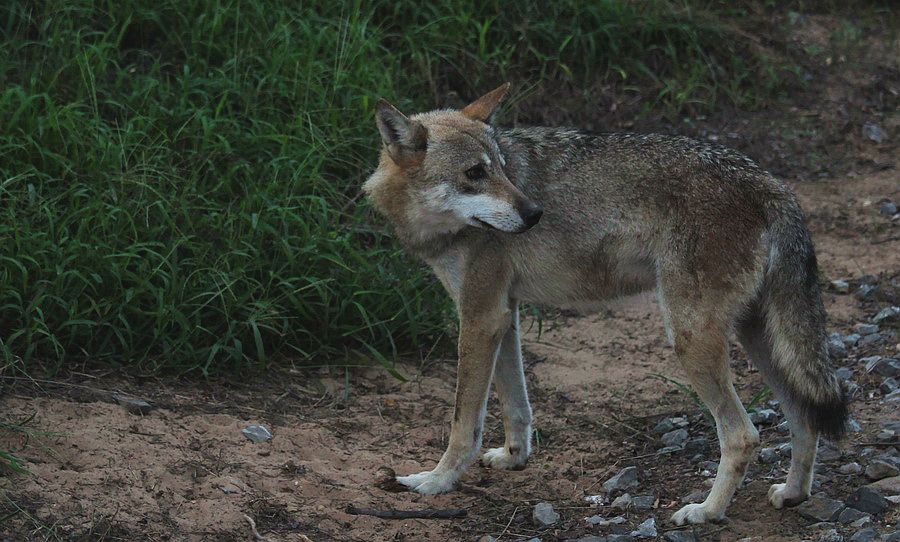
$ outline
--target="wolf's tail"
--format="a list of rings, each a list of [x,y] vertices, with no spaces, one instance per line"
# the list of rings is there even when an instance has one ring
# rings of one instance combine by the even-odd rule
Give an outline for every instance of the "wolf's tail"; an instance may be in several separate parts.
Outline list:
[[[827,345],[825,326],[826,317],[818,283],[818,267],[813,245],[801,211],[793,196],[780,201],[771,209],[768,232],[770,252],[763,282],[753,315],[759,333],[758,342],[767,351],[764,362],[768,367],[760,368],[777,395],[818,433],[837,440],[845,433],[848,415],[847,402],[831,367]]]

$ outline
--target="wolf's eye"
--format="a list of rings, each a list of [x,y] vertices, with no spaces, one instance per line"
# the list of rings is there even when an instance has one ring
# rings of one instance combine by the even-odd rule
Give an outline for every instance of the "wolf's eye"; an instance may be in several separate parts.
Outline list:
[[[480,180],[486,178],[486,172],[483,165],[478,165],[474,166],[465,171],[466,177],[471,180]]]

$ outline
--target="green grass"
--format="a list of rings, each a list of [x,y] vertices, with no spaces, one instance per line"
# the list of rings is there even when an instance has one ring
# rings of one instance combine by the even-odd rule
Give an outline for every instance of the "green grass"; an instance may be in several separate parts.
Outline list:
[[[376,97],[385,95],[409,111],[433,107],[449,89],[471,96],[509,78],[520,90],[567,82],[585,86],[600,81],[644,90],[650,107],[674,112],[728,103],[753,107],[770,97],[784,83],[777,64],[750,47],[724,21],[736,13],[725,4],[698,0],[630,2],[413,2],[408,0],[330,3],[221,0],[11,1],[0,7],[0,289],[0,355],[5,364],[27,372],[83,361],[207,375],[271,362],[320,363],[360,354],[388,363],[399,355],[428,347],[446,330],[451,311],[446,298],[424,268],[406,259],[357,192],[374,164],[379,144],[372,117]]]

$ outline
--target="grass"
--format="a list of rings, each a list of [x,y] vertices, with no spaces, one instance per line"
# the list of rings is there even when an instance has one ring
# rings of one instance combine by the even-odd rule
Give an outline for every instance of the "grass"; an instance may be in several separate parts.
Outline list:
[[[357,192],[375,160],[379,143],[372,119],[375,98],[386,95],[407,111],[433,107],[449,89],[470,97],[508,78],[521,89],[605,82],[646,92],[649,108],[676,112],[727,104],[757,107],[782,87],[786,72],[727,24],[738,8],[703,0],[513,2],[452,0],[423,4],[405,0],[364,2],[294,3],[254,0],[11,1],[0,7],[0,225],[0,355],[5,366],[26,372],[86,362],[207,375],[273,363],[347,363],[347,356],[374,358],[389,366],[397,356],[429,347],[446,331],[452,308],[426,270],[406,259]]]

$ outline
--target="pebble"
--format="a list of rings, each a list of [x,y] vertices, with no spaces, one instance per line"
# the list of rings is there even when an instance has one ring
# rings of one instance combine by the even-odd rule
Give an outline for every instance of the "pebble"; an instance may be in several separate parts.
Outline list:
[[[857,344],[861,337],[859,334],[854,333],[844,336],[843,341],[846,346],[851,347],[857,345]]]
[[[851,462],[844,465],[838,468],[839,473],[846,475],[856,475],[860,474],[863,470],[860,464],[855,462]]]
[[[270,440],[274,437],[267,428],[261,425],[251,425],[241,430],[241,433],[252,442],[257,443],[265,442]]]
[[[848,354],[847,348],[841,338],[829,338],[827,342],[827,346],[831,359],[836,361],[846,358]]]
[[[636,530],[635,530],[630,533],[633,538],[654,538],[658,535],[655,519],[656,518],[650,517],[639,525]]]
[[[891,216],[897,214],[898,210],[897,204],[889,200],[881,202],[879,208],[879,212],[884,215]]]
[[[851,399],[855,397],[860,393],[860,389],[859,385],[851,381],[847,381],[842,384],[842,387],[846,394],[847,398]]]
[[[790,430],[789,422],[786,420],[776,425],[776,430],[780,433],[784,434],[788,434]]]
[[[873,334],[878,333],[879,329],[879,325],[871,324],[859,323],[854,326],[855,331],[862,336],[867,336]]]
[[[689,435],[686,429],[678,429],[665,433],[661,438],[662,443],[667,447],[682,447],[688,439]]]
[[[692,504],[699,503],[703,502],[710,493],[710,489],[698,489],[687,495],[681,498],[681,503],[686,504]]]
[[[758,411],[757,411],[750,414],[751,421],[757,425],[768,425],[777,422],[778,418],[778,414],[774,410],[770,409],[763,409]]]
[[[584,499],[587,503],[598,505],[602,505],[607,501],[603,495],[593,495],[591,496],[585,496]]]
[[[867,122],[863,124],[861,131],[863,136],[871,141],[879,144],[888,139],[888,134],[880,125],[874,122]]]
[[[834,529],[830,529],[825,531],[816,538],[817,542],[844,542],[843,536]]]
[[[875,540],[877,533],[873,528],[868,528],[858,531],[851,536],[850,542],[871,542]]]
[[[864,485],[851,494],[847,501],[847,505],[857,510],[875,515],[881,513],[889,506],[889,502],[882,496],[880,492]]]
[[[497,539],[490,535],[485,535],[481,537],[480,537],[477,542],[497,542]]]
[[[548,527],[553,525],[559,521],[560,517],[559,513],[555,512],[552,505],[546,502],[541,502],[534,506],[532,517],[535,525],[542,527]]]
[[[887,395],[896,390],[900,387],[896,379],[892,377],[887,377],[889,378],[884,379],[882,383],[879,387],[879,389],[883,394]]]
[[[874,333],[869,335],[863,336],[860,340],[858,344],[860,346],[866,346],[876,344],[882,342],[885,338],[879,333]]]
[[[880,311],[873,317],[873,321],[877,324],[882,322],[900,320],[900,307],[896,306],[891,306],[885,308]]]
[[[900,530],[899,530],[892,533],[883,535],[882,538],[882,542],[900,542]]]
[[[849,524],[857,521],[864,518],[870,518],[869,514],[848,507],[843,510],[838,517],[837,521],[842,524]]]
[[[860,362],[865,363],[866,373],[873,373],[885,377],[896,377],[900,376],[900,361],[895,358],[884,358],[880,356],[872,356],[860,359]]]
[[[853,375],[853,370],[848,367],[839,367],[834,373],[839,382],[843,382],[849,380]]]
[[[866,477],[874,481],[880,480],[886,478],[897,476],[900,472],[897,467],[886,461],[880,460],[872,460],[865,470]]]
[[[632,503],[632,499],[630,494],[626,493],[616,498],[611,504],[611,508],[619,510],[626,510]]]
[[[653,509],[656,503],[656,497],[653,495],[645,495],[641,496],[636,496],[631,500],[635,510],[649,510]]]
[[[847,423],[847,427],[850,432],[858,433],[862,431],[862,428],[858,421],[853,418],[849,418]]]
[[[799,514],[808,519],[827,522],[834,521],[838,516],[845,506],[842,502],[829,498],[823,494],[817,494],[812,497],[798,506],[796,509]]]
[[[155,407],[154,405],[147,401],[141,399],[123,395],[113,394],[112,398],[132,414],[143,415],[149,414]]]
[[[895,439],[896,433],[893,429],[883,429],[877,433],[875,438],[880,442],[889,442]]]
[[[675,427],[670,418],[664,418],[657,423],[652,431],[657,434],[662,434],[667,433],[675,429]]]
[[[876,287],[870,284],[861,284],[858,288],[853,294],[857,299],[863,300],[869,297]]]
[[[693,531],[686,531],[683,530],[679,531],[671,531],[667,532],[663,535],[663,539],[667,542],[698,542],[697,538]]]
[[[638,469],[633,466],[623,468],[620,472],[603,483],[604,490],[608,493],[618,490],[624,490],[638,485]]]
[[[605,518],[599,515],[596,515],[589,518],[585,518],[585,520],[588,524],[603,527],[625,523],[626,519],[622,516],[618,516],[608,519]]]
[[[895,390],[889,394],[884,397],[884,401],[889,403],[894,402],[900,401],[900,390]]]
[[[849,292],[850,284],[845,280],[837,279],[830,282],[831,287],[838,293],[845,294]]]
[[[778,459],[778,454],[774,448],[767,447],[762,449],[759,454],[759,459],[761,463],[768,464],[775,463]]]
[[[709,448],[709,442],[707,438],[703,437],[698,437],[693,439],[688,440],[684,445],[684,449],[687,454],[702,454],[707,452]]]

